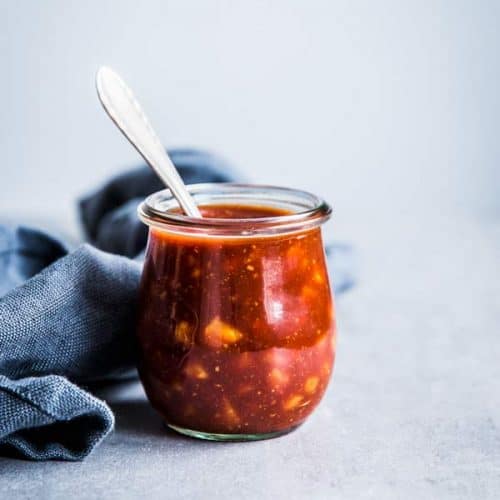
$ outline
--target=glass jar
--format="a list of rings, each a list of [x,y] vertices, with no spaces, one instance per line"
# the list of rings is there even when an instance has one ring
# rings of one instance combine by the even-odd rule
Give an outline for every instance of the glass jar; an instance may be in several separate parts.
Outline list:
[[[169,191],[161,191],[150,196],[139,206],[140,219],[149,226],[149,236],[140,289],[137,336],[139,351],[139,373],[149,400],[170,428],[193,437],[216,440],[252,440],[274,437],[288,432],[300,425],[320,402],[329,381],[335,356],[335,320],[320,227],[330,217],[331,209],[324,201],[309,193],[277,187],[234,184],[199,184],[188,187],[204,217],[198,220],[182,214]]]

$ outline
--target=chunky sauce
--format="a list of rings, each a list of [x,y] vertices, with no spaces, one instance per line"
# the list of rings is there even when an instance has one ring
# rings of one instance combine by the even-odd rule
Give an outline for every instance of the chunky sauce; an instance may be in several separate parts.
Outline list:
[[[168,423],[189,429],[222,434],[256,434],[283,431],[299,425],[319,403],[329,380],[335,353],[334,319],[320,230],[314,229],[277,236],[237,238],[207,237],[151,230],[141,287],[138,329],[138,338],[141,357],[139,369],[148,397]],[[289,213],[269,207],[221,205],[200,207],[204,217],[250,218],[283,215]]]

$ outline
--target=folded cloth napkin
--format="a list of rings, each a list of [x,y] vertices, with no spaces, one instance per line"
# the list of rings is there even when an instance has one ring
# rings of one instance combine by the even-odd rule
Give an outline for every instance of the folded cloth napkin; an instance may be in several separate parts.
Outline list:
[[[30,228],[0,226],[0,453],[36,460],[58,459],[67,460],[81,460],[91,452],[114,427],[114,416],[109,407],[88,390],[96,383],[124,378],[134,367],[133,327],[136,292],[140,275],[140,257],[146,244],[147,228],[136,218],[136,206],[145,196],[162,188],[161,183],[147,166],[143,166],[112,180],[98,191],[82,200],[79,206],[83,227],[89,241],[70,252],[68,245],[42,232]],[[197,150],[177,149],[169,153],[186,183],[232,181],[234,172],[217,156]],[[349,246],[334,245],[328,249],[335,254],[336,292],[344,290],[353,284],[351,254]]]

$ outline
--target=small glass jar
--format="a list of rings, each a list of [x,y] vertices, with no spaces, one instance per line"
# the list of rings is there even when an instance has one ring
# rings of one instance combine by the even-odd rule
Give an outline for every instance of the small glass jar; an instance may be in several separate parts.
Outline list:
[[[277,187],[234,184],[199,184],[188,187],[204,217],[196,220],[183,214],[168,190],[150,195],[140,206],[138,212],[141,220],[149,226],[149,237],[140,289],[137,335],[139,350],[139,373],[149,400],[170,428],[193,437],[216,440],[253,440],[273,437],[289,432],[304,422],[321,400],[331,376],[335,353],[335,324],[332,297],[327,273],[320,227],[330,216],[331,209],[324,201],[309,193]]]

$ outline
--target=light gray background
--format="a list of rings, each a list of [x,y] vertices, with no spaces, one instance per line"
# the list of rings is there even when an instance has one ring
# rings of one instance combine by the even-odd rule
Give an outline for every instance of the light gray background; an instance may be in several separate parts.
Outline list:
[[[113,65],[133,87],[167,146],[203,146],[226,155],[253,181],[301,187],[323,195],[334,205],[335,215],[326,236],[353,242],[358,250],[360,279],[357,288],[338,301],[339,349],[334,381],[322,406],[303,429],[283,439],[248,445],[214,445],[165,436],[137,386],[107,397],[117,412],[117,432],[83,464],[31,463],[0,459],[0,496],[7,498],[135,498],[150,496],[168,498],[497,498],[500,487],[500,302],[499,91],[500,3],[495,1],[161,1],[0,1],[0,43],[2,111],[0,115],[0,216],[64,229],[76,235],[75,198],[121,170],[138,162],[138,157],[104,115],[96,99],[93,78],[99,64]]]
[[[225,154],[256,181],[287,184],[329,195],[341,219],[344,213],[372,214],[419,210],[429,207],[500,210],[498,197],[500,145],[497,139],[500,122],[499,80],[500,4],[495,1],[225,1],[0,1],[0,37],[2,113],[0,123],[1,181],[10,187],[0,196],[0,210],[8,210],[21,199],[26,211],[68,213],[76,196],[118,170],[137,161],[137,155],[112,127],[98,105],[93,82],[97,67],[105,63],[119,70],[144,104],[165,145],[201,145]]]

